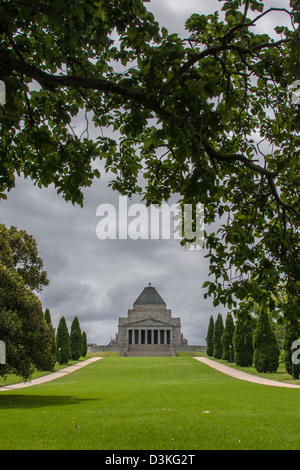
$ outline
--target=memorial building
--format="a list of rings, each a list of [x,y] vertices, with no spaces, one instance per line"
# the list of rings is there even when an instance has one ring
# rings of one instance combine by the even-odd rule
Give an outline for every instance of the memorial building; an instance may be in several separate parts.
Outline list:
[[[191,348],[194,350],[203,350],[202,346],[188,346],[187,340],[183,338],[181,330],[181,320],[177,317],[173,317],[165,302],[155,288],[149,283],[137,298],[133,304],[132,309],[129,309],[127,317],[120,317],[118,324],[118,333],[108,346],[103,346],[89,345],[89,352],[94,352],[102,350],[119,351],[121,356],[172,356],[176,355],[177,351],[187,350]]]

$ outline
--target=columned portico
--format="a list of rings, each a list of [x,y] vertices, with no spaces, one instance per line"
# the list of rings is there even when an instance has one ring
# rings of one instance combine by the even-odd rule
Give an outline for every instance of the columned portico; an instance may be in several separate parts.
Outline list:
[[[157,344],[171,344],[171,329],[133,329],[127,328],[127,340],[129,345],[136,344],[150,344],[148,345]]]
[[[118,333],[118,342],[121,352],[123,351],[123,355],[133,355],[133,350],[136,355],[143,354],[154,355],[160,352],[164,355],[172,355],[173,350],[182,344],[187,342],[182,339],[181,330],[180,318],[172,318],[171,310],[167,308],[165,302],[158,293],[156,289],[149,284],[142,292],[133,305],[133,308],[128,310],[128,316],[125,318],[119,318]]]

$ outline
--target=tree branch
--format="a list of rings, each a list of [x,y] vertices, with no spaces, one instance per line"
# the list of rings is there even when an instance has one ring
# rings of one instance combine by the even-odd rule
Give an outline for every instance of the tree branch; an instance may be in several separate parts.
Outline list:
[[[10,55],[7,51],[0,50],[0,66],[10,71],[16,71],[29,77],[37,81],[44,89],[52,91],[59,87],[76,87],[97,90],[116,94],[125,98],[133,100],[144,106],[144,107],[153,111],[162,118],[166,118],[170,116],[157,102],[140,91],[103,79],[98,79],[79,76],[53,75],[41,70],[35,66],[27,63]]]
[[[283,208],[288,210],[288,211],[293,213],[296,217],[300,219],[300,213],[292,206],[284,202],[280,197],[277,191],[277,189],[273,180],[271,177],[268,177],[268,180],[269,186],[274,197],[278,205],[282,206]]]
[[[220,152],[215,150],[209,143],[202,139],[202,143],[206,151],[210,158],[215,160],[233,162],[238,161],[242,163],[247,167],[263,176],[266,176],[270,190],[274,197],[278,205],[286,209],[298,218],[300,218],[300,213],[292,206],[284,202],[280,197],[277,190],[274,180],[279,174],[276,172],[272,172],[256,164],[251,160],[241,154],[224,154]]]
[[[238,161],[245,164],[248,168],[252,169],[252,170],[272,179],[279,175],[277,172],[272,172],[256,164],[251,160],[246,157],[242,154],[224,154],[220,152],[215,150],[208,142],[202,139],[203,146],[210,157],[217,160],[221,161],[225,161],[232,162]]]
[[[234,50],[241,53],[250,52],[250,50],[238,46],[230,45],[220,45],[218,46],[213,46],[209,47],[203,51],[194,55],[175,72],[173,76],[165,86],[160,93],[160,97],[162,97],[169,93],[169,92],[176,84],[184,73],[189,69],[197,62],[210,55],[214,55],[218,52],[228,50]]]
[[[276,42],[272,42],[259,44],[255,46],[250,49],[245,47],[241,47],[233,44],[224,44],[217,46],[211,46],[206,49],[205,50],[195,54],[176,71],[173,76],[165,86],[160,93],[160,97],[167,95],[170,91],[177,83],[183,74],[193,66],[197,62],[210,55],[214,55],[218,52],[230,50],[238,53],[242,57],[247,54],[252,55],[255,51],[259,51],[264,48],[275,47],[287,42],[290,42],[290,39],[283,39]]]
[[[267,10],[259,15],[255,18],[247,23],[245,22],[246,20],[247,14],[249,7],[249,2],[250,1],[246,0],[245,5],[245,7],[242,21],[226,33],[222,40],[224,44],[228,39],[234,32],[242,28],[254,26],[256,22],[267,14],[273,11],[279,11],[288,13],[292,20],[292,18],[291,13],[287,10],[284,8],[276,8],[272,7]]]

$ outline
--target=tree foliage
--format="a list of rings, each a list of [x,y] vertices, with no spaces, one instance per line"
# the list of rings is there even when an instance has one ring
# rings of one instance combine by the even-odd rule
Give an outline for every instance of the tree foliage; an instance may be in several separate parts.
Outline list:
[[[238,319],[235,326],[235,331],[233,337],[234,361],[236,365],[244,367],[252,365],[253,361],[253,331],[252,320],[249,316],[247,319]]]
[[[71,357],[73,360],[77,360],[81,357],[83,345],[82,344],[82,335],[79,320],[77,316],[73,319],[71,326],[70,335],[70,341]]]
[[[62,364],[68,363],[71,357],[70,338],[70,337],[65,317],[61,317],[57,328],[56,335],[57,362],[58,361],[61,365]]]
[[[223,350],[223,348],[221,340],[224,329],[223,319],[221,314],[218,314],[214,325],[213,342],[213,357],[219,359],[221,359]]]
[[[52,323],[50,311],[47,307],[44,314],[45,320],[50,330],[51,334],[51,347],[54,363],[56,362],[57,353],[56,346],[55,329]]]
[[[257,324],[254,334],[253,341],[254,354],[253,358],[255,367],[258,372],[276,372],[278,368],[279,364],[279,358],[280,350],[276,338],[274,331],[272,329],[269,316],[265,309],[261,309],[261,311],[258,317]]]
[[[232,314],[229,312],[226,317],[224,330],[221,338],[222,348],[223,348],[222,355],[222,359],[228,361],[233,360],[233,357],[230,355],[233,355],[233,349],[232,351],[233,343],[233,336],[235,329],[234,320],[233,322]]]
[[[87,336],[85,331],[83,331],[82,336],[82,357],[86,357],[87,353],[88,346],[87,345]]]
[[[15,226],[8,229],[2,223],[0,225],[0,339],[6,344],[6,364],[0,367],[0,376],[12,371],[27,380],[35,369],[52,371],[55,363],[51,349],[53,338],[53,332],[52,328],[45,319],[41,303],[33,291],[40,291],[48,282],[47,273],[43,269],[43,261],[38,255],[37,244],[33,237],[22,230],[17,230]]]
[[[206,341],[207,345],[206,352],[208,356],[212,357],[213,355],[213,339],[214,327],[214,323],[213,316],[211,316],[210,319],[207,332]]]
[[[208,15],[195,13],[186,21],[187,39],[160,27],[141,0],[58,1],[16,0],[0,4],[0,78],[6,82],[6,105],[0,106],[1,140],[0,151],[1,169],[0,182],[2,197],[13,187],[16,173],[31,177],[39,186],[46,187],[52,183],[63,196],[74,203],[83,204],[82,189],[91,185],[94,178],[99,177],[97,159],[103,159],[105,170],[114,174],[111,186],[123,194],[140,193],[148,203],[159,203],[178,193],[184,203],[203,203],[205,207],[206,242],[213,281],[206,283],[207,295],[214,295],[214,305],[221,303],[240,312],[240,301],[271,302],[271,294],[284,287],[288,298],[285,319],[293,319],[300,311],[287,306],[299,303],[299,156],[298,151],[299,107],[293,96],[291,86],[299,76],[298,0],[291,0],[289,9],[278,7],[277,2],[266,10],[261,0],[234,0],[222,2],[221,10]],[[265,19],[271,24],[274,12],[280,12],[290,23],[289,27],[274,24],[272,35],[256,31]],[[88,124],[82,134],[76,133],[74,118],[90,118],[98,133],[97,139],[91,139]],[[222,226],[216,233],[209,230],[209,224],[223,217]]]
[[[52,332],[45,320],[41,302],[33,292],[26,285],[23,279],[15,272],[0,263],[0,336],[6,347],[6,365],[0,365],[0,375],[4,376],[9,372],[14,372],[25,379],[29,379],[35,369],[52,371],[55,363],[53,357],[51,344],[52,338]]]
[[[0,224],[0,263],[4,264],[7,268],[11,269],[19,275],[23,279],[25,283],[31,290],[39,292],[50,283],[46,272],[43,268],[43,260],[39,255],[37,243],[33,236],[29,234],[24,230],[18,230],[15,226],[11,226],[8,230],[4,224]]]

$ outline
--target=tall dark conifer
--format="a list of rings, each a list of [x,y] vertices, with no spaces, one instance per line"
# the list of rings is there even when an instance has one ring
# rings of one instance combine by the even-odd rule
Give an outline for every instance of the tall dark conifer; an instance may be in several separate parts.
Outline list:
[[[221,359],[222,355],[223,347],[222,348],[221,338],[224,330],[224,326],[223,321],[221,314],[218,314],[214,327],[213,342],[213,357],[217,359]]]
[[[235,328],[233,319],[231,314],[230,311],[227,315],[225,323],[225,327],[221,338],[222,348],[223,348],[222,355],[222,359],[228,361],[232,361],[233,359],[233,346],[232,344],[233,336]]]
[[[253,358],[255,367],[258,372],[276,372],[278,368],[279,364],[279,358],[280,352],[279,348],[274,331],[272,329],[268,313],[263,307],[259,314],[256,328],[254,333],[253,342],[254,354]]]
[[[213,355],[213,339],[214,327],[214,323],[213,316],[211,316],[210,319],[208,328],[207,333],[206,339],[207,347],[206,352],[208,356],[212,357]]]
[[[87,354],[87,336],[85,331],[83,331],[82,336],[82,357],[85,357]]]
[[[52,323],[50,312],[48,308],[46,308],[45,311],[44,316],[50,332],[51,332],[51,347],[53,358],[54,363],[55,365],[57,353],[56,346],[55,329]]]
[[[236,322],[234,335],[233,336],[234,362],[239,366],[245,367],[247,366],[251,366],[253,362],[253,331],[252,320],[249,316],[249,318],[245,320],[240,319]]]
[[[71,326],[70,339],[71,356],[73,360],[77,360],[81,357],[82,353],[82,334],[81,332],[79,320],[77,316],[73,319],[73,321]]]
[[[71,357],[70,342],[70,338],[68,329],[65,317],[61,317],[57,330],[56,338],[57,354],[57,361],[61,363],[61,364],[68,363]]]

